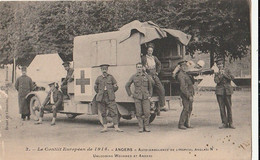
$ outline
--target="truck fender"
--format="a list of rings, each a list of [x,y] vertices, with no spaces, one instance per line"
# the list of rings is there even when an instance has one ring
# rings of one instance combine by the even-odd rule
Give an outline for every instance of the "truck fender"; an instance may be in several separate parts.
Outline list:
[[[41,105],[47,96],[49,94],[45,91],[33,91],[31,92],[28,94],[27,94],[26,98],[28,101],[29,103],[31,99],[33,96],[36,96],[39,100]]]
[[[122,116],[126,115],[130,115],[130,108],[133,107],[134,107],[134,103],[117,103],[118,113],[119,111],[120,115],[124,115]]]

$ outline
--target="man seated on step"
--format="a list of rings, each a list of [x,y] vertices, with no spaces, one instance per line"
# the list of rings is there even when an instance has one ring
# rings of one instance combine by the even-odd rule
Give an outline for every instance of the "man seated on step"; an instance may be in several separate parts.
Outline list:
[[[66,78],[61,82],[61,90],[64,95],[64,99],[69,99],[68,92],[68,83],[73,81],[74,79],[74,74],[73,76],[74,70],[74,69],[70,67],[70,62],[67,61],[62,64],[64,67],[64,68],[67,72]]]
[[[40,108],[40,116],[39,121],[34,124],[42,124],[42,119],[44,114],[44,110],[47,110],[53,112],[53,116],[51,124],[51,126],[55,125],[56,115],[57,117],[57,111],[62,109],[62,106],[63,96],[61,92],[61,91],[58,90],[59,87],[57,83],[55,82],[53,82],[49,84],[50,90],[45,100]]]

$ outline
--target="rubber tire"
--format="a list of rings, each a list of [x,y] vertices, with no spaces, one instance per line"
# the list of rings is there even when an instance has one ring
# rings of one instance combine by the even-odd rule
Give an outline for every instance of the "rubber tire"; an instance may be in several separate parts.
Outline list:
[[[39,112],[41,104],[40,101],[37,96],[33,96],[30,100],[30,112],[34,119],[34,120],[38,120],[39,118]],[[33,109],[34,106],[37,106],[39,108],[38,112],[34,110]],[[39,104],[36,104],[37,103]]]
[[[150,115],[149,122],[150,123],[152,123],[154,120],[157,114],[158,113],[153,113]]]

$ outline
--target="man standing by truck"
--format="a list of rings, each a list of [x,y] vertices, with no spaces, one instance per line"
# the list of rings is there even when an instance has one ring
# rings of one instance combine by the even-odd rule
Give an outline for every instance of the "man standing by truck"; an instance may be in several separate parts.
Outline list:
[[[182,100],[183,108],[182,112],[180,116],[178,127],[180,129],[192,128],[190,124],[190,118],[192,110],[194,92],[194,88],[193,86],[194,82],[194,78],[186,73],[187,71],[187,60],[186,62],[185,60],[178,63],[180,67],[179,69],[179,73],[177,74],[177,78],[180,84],[180,90],[181,94],[180,95]]]
[[[30,121],[30,110],[28,102],[26,99],[26,95],[30,92],[31,92],[33,88],[33,84],[32,79],[28,76],[26,75],[27,71],[27,68],[24,66],[21,67],[22,75],[16,80],[15,87],[18,92],[19,108],[19,112],[21,115],[22,120],[25,120],[26,116],[28,121],[29,119]]]
[[[232,108],[231,96],[233,93],[233,89],[231,85],[231,82],[234,78],[229,69],[224,67],[224,59],[222,58],[218,58],[216,61],[219,72],[215,73],[215,75],[214,80],[217,85],[216,86],[216,91],[215,91],[217,99],[219,105],[221,118],[222,122],[222,126],[218,127],[221,129],[226,128],[230,128],[235,129],[232,118],[232,111],[231,106]]]
[[[147,54],[141,57],[141,61],[146,70],[147,73],[151,76],[155,83],[154,88],[155,86],[155,91],[156,91],[159,97],[159,101],[160,107],[158,112],[160,115],[160,109],[165,108],[165,90],[158,76],[161,70],[161,63],[156,56],[153,55],[154,48],[154,44],[149,42],[147,50]]]
[[[98,76],[95,82],[95,84],[94,88],[97,94],[96,99],[96,100],[98,103],[98,108],[101,113],[102,118],[103,122],[103,127],[104,127],[101,131],[101,133],[106,132],[108,131],[107,120],[107,110],[109,110],[115,129],[115,131],[120,132],[124,132],[118,126],[118,111],[117,106],[115,100],[115,93],[118,89],[117,82],[113,76],[107,73],[109,65],[107,64],[102,64],[101,66],[100,64],[102,75]]]
[[[139,127],[139,131],[140,133],[144,131],[149,132],[150,132],[149,126],[150,110],[150,99],[152,95],[153,90],[152,89],[152,83],[148,76],[148,75],[143,72],[143,67],[142,63],[137,63],[136,65],[137,73],[133,75],[127,83],[125,87],[128,94],[130,96],[133,98],[134,98],[136,111],[136,116],[138,120]],[[130,88],[132,83],[134,83],[135,89],[134,93],[132,93]]]

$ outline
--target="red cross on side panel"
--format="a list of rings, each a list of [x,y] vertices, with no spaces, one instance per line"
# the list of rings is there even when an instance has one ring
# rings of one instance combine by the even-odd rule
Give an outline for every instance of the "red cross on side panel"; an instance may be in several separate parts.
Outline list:
[[[85,93],[85,85],[90,85],[90,78],[85,78],[85,74],[84,70],[81,70],[80,73],[80,79],[76,79],[76,85],[80,85],[81,87],[81,93]]]

